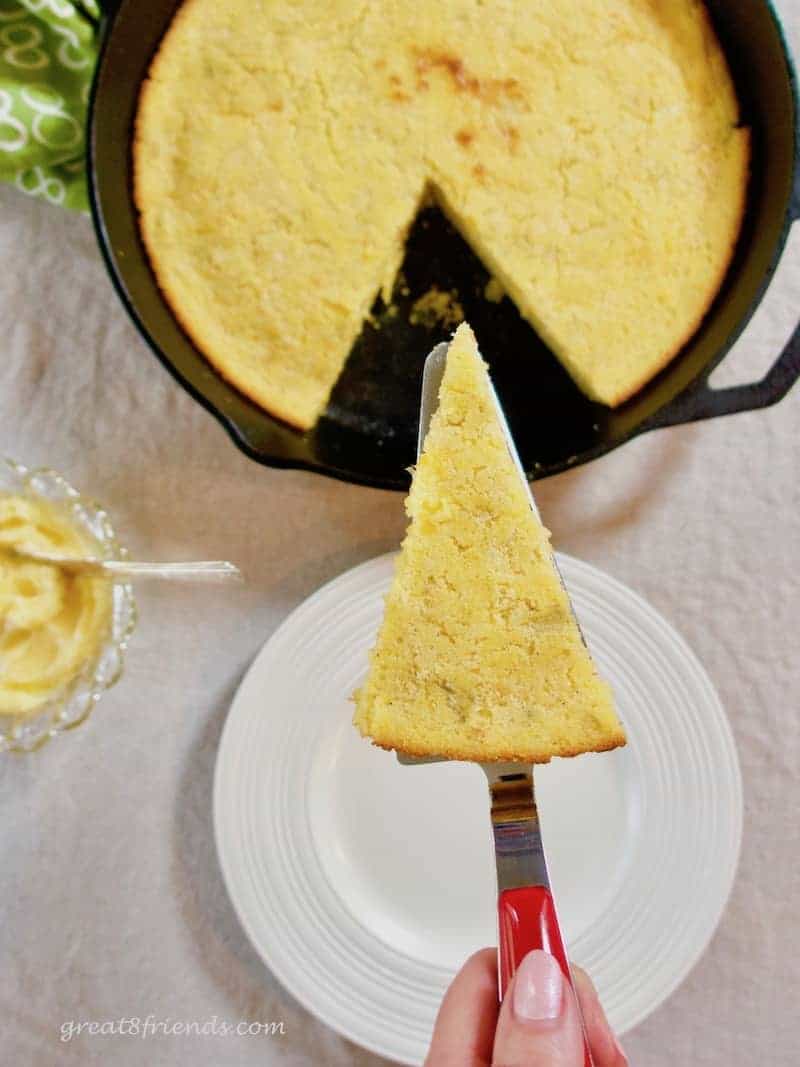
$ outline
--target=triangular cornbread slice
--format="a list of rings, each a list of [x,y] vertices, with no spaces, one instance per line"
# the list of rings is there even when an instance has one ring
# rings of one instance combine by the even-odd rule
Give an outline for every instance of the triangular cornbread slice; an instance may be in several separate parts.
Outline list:
[[[528,492],[507,449],[484,364],[469,326],[460,326],[450,347],[439,399],[406,505],[411,523],[401,551],[366,683],[356,695],[355,726],[379,746],[417,755],[483,761],[510,760],[541,763],[560,756],[612,749],[625,743],[625,735],[614,708],[610,687],[599,677],[582,638],[552,557],[548,534],[531,507]]]

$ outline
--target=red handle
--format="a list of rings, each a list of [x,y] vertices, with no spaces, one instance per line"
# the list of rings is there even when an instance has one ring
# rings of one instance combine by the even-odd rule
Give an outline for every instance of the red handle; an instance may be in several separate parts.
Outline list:
[[[552,896],[549,890],[542,886],[527,886],[503,891],[498,899],[499,927],[499,965],[500,993],[502,999],[512,978],[523,958],[533,949],[543,949],[556,958],[566,979],[574,989],[570,970]],[[583,1067],[594,1067],[587,1040],[584,1036],[585,1059]]]

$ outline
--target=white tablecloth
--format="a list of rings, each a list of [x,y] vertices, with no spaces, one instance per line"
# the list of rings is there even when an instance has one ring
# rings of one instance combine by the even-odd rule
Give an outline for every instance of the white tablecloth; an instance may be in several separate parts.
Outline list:
[[[107,505],[131,551],[154,558],[227,557],[241,563],[248,580],[242,589],[142,587],[141,616],[122,683],[104,699],[91,723],[32,757],[6,758],[0,764],[0,1059],[5,1064],[48,1067],[57,1062],[122,1067],[257,1065],[375,1067],[379,1062],[310,1017],[261,965],[236,921],[221,881],[211,832],[211,782],[217,743],[231,697],[254,654],[289,611],[326,579],[398,543],[404,526],[401,495],[347,486],[308,474],[264,469],[240,455],[214,420],[173,383],[132,328],[105,274],[89,223],[4,188],[0,192],[0,451],[32,465],[52,465]],[[588,466],[538,485],[538,501],[558,547],[604,568],[645,595],[690,641],[721,691],[738,743],[745,783],[745,836],[739,877],[725,918],[703,960],[666,1004],[625,1040],[637,1067],[794,1067],[800,1060],[800,922],[797,899],[800,876],[800,734],[797,700],[800,392],[799,388],[774,409],[651,434]],[[785,255],[776,284],[718,379],[748,380],[759,376],[783,343],[800,308],[800,245],[797,238]],[[284,1021],[286,1036],[81,1036],[60,1040],[63,1023],[151,1015],[160,1020]],[[783,0],[787,14],[800,14],[800,3]]]

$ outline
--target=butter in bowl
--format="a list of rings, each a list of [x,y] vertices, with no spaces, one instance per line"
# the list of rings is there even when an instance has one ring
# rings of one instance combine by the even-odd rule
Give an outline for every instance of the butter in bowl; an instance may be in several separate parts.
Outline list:
[[[56,565],[25,558],[26,553],[54,556],[88,556],[105,561],[125,558],[105,510],[83,497],[54,470],[30,470],[10,460],[0,461],[0,751],[28,752],[39,748],[50,738],[84,722],[105,690],[121,676],[125,648],[135,625],[136,613],[132,586],[101,574],[73,573]]]

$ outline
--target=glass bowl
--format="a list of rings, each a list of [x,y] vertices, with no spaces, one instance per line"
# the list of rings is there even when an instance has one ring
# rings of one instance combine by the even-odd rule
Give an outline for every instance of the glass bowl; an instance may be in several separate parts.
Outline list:
[[[79,676],[37,711],[26,715],[0,715],[0,752],[30,752],[40,748],[50,739],[85,722],[103,693],[117,682],[122,673],[125,648],[136,624],[136,608],[131,584],[113,582],[111,622],[105,641],[95,658],[87,663]],[[119,543],[107,514],[98,504],[84,497],[56,472],[48,469],[31,470],[9,459],[0,459],[0,494],[10,493],[56,502],[67,509],[76,526],[89,534],[96,546],[96,557],[104,559],[124,559],[128,553]]]

